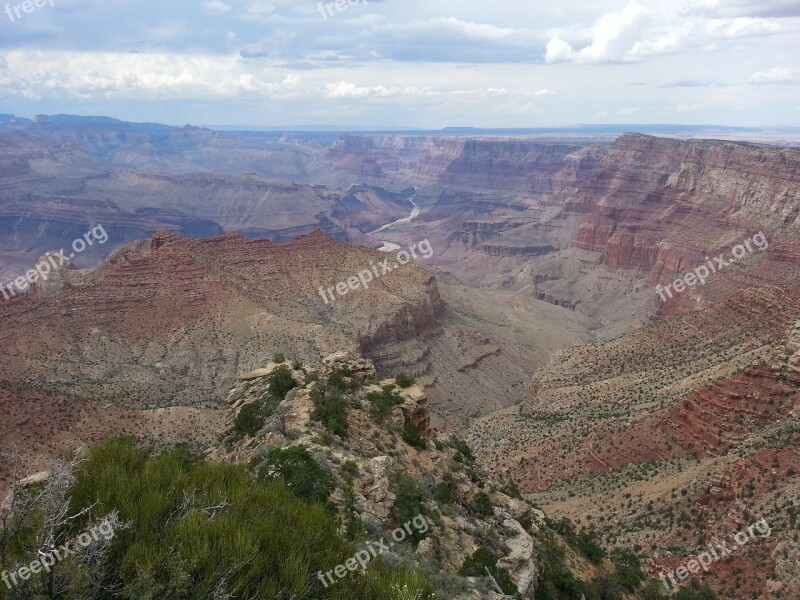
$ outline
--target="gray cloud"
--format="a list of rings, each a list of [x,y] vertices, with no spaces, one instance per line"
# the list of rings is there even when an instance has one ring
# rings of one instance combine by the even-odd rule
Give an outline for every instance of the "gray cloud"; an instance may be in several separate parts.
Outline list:
[[[58,0],[55,7],[40,8],[20,22],[0,21],[0,87],[5,111],[28,115],[49,112],[90,112],[134,119],[172,122],[277,124],[284,123],[381,124],[435,127],[459,122],[482,126],[532,126],[620,119],[647,122],[717,122],[735,124],[761,124],[766,113],[777,122],[796,123],[796,41],[800,25],[800,5],[794,0],[614,0],[602,3],[569,0],[551,3],[494,0],[490,3],[441,0],[368,1],[323,16],[316,0]]]

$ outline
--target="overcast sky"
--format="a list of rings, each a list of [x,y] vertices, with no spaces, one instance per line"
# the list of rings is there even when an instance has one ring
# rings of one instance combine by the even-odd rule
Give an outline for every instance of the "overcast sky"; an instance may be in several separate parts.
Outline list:
[[[60,113],[113,116],[127,120],[174,124],[299,125],[318,124],[436,128],[448,126],[503,127],[550,126],[583,123],[666,123],[740,125],[800,125],[800,0],[368,0],[339,0],[344,11],[309,0],[39,0],[30,13],[0,0],[0,4],[0,77],[0,111],[25,116]]]

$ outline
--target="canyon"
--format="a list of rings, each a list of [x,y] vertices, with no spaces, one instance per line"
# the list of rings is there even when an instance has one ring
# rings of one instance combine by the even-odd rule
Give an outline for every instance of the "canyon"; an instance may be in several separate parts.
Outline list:
[[[13,277],[100,222],[109,233],[108,255],[95,252],[0,306],[0,408],[3,443],[26,448],[34,467],[60,451],[120,434],[136,434],[161,449],[179,441],[208,447],[229,416],[225,398],[242,373],[258,372],[278,351],[312,364],[338,351],[364,355],[382,377],[411,372],[426,393],[431,430],[465,435],[483,468],[513,478],[528,498],[554,518],[566,516],[599,532],[608,546],[641,550],[654,575],[683,563],[703,541],[735,531],[764,515],[773,525],[773,536],[713,570],[705,581],[726,598],[741,593],[787,599],[800,592],[796,574],[800,391],[800,149],[766,144],[673,138],[627,133],[613,139],[541,139],[505,136],[229,132],[45,116],[33,122],[0,120],[0,279]],[[326,306],[318,292],[425,238],[434,252]],[[770,243],[664,303],[655,290],[758,233]]]

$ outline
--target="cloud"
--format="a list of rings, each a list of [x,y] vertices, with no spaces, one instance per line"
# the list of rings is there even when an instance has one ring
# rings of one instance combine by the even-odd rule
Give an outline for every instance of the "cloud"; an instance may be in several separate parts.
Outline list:
[[[700,111],[706,109],[711,108],[717,104],[714,102],[701,102],[697,103],[690,103],[692,104],[683,103],[679,104],[676,108],[676,112],[681,113],[691,113]]]
[[[755,36],[772,35],[789,31],[788,27],[774,20],[769,19],[746,17],[731,19],[713,19],[706,24],[705,29],[707,36],[713,39],[735,39],[745,37]]]
[[[59,99],[65,96],[87,100],[120,98],[180,100],[203,97],[225,99],[240,97],[267,98],[287,98],[297,94],[301,79],[297,74],[254,73],[237,57],[224,57],[209,55],[184,55],[145,53],[95,53],[43,51],[33,52],[14,51],[5,55],[5,61],[0,64],[0,95]]]
[[[566,34],[552,36],[547,44],[545,58],[546,63],[570,62],[587,64],[596,63],[635,62],[653,56],[675,53],[690,48],[698,48],[710,51],[716,50],[715,41],[774,35],[792,31],[791,27],[774,19],[746,16],[708,18],[720,5],[717,0],[681,0],[676,4],[665,4],[654,10],[636,2],[630,2],[621,12],[605,14],[598,19],[591,29],[590,42],[582,47],[577,47],[564,39]]]
[[[706,80],[685,79],[667,83],[659,86],[661,88],[692,88],[715,87],[726,87],[726,84],[715,80]]]
[[[429,88],[422,88],[415,86],[386,86],[382,85],[368,86],[359,86],[350,82],[340,81],[339,83],[326,83],[325,96],[331,99],[384,98],[397,97],[407,97],[468,96],[479,98],[506,95],[508,91],[502,88],[495,88],[461,89],[445,91],[436,91]]]
[[[527,92],[526,95],[535,96],[543,96],[554,95],[557,93],[549,89],[545,88],[535,91],[531,92]]]
[[[780,84],[793,83],[798,81],[798,74],[797,70],[784,67],[774,67],[767,71],[760,71],[752,75],[749,79],[750,83],[763,84]]]
[[[225,14],[231,10],[233,7],[219,0],[208,0],[203,3],[204,10],[209,13],[219,15]]]
[[[627,53],[638,37],[640,28],[650,19],[650,11],[642,5],[632,2],[627,5],[621,12],[605,14],[598,19],[593,26],[591,43],[579,50],[558,36],[554,36],[548,43],[545,58],[547,63],[568,62],[585,63],[618,62],[628,60]]]
[[[371,86],[358,86],[352,83],[342,81],[337,83],[328,83],[326,86],[325,97],[333,99],[379,98],[385,98],[395,96],[435,96],[440,94],[430,90],[412,86],[402,87],[398,87],[394,86],[386,87],[382,85]]]
[[[695,30],[695,23],[688,21],[679,26],[671,28],[654,40],[645,40],[637,41],[626,56],[630,59],[639,59],[644,57],[667,54],[679,51],[687,46],[692,34]]]

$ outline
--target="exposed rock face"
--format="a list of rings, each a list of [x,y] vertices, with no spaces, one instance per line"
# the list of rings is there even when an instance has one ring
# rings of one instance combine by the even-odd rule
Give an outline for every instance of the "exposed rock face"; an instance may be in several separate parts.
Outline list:
[[[465,510],[482,488],[491,489],[481,482],[485,474],[465,467],[463,472],[453,467],[455,451],[446,436],[440,438],[445,444],[443,450],[437,450],[433,444],[422,450],[412,448],[391,432],[402,428],[382,426],[369,416],[367,394],[379,390],[391,380],[374,381],[375,372],[369,360],[348,352],[339,352],[324,359],[320,367],[308,366],[324,377],[338,369],[365,375],[365,387],[359,394],[359,400],[347,411],[348,431],[345,441],[325,443],[322,424],[311,420],[310,392],[321,380],[306,384],[304,371],[297,371],[299,388],[289,392],[255,435],[242,437],[226,435],[242,407],[267,396],[270,375],[278,365],[271,363],[261,370],[241,377],[228,396],[229,414],[219,438],[225,438],[223,445],[212,448],[209,456],[212,461],[232,461],[253,466],[261,462],[271,449],[303,445],[315,459],[335,476],[348,481],[353,491],[356,512],[370,531],[389,530],[402,524],[395,521],[393,509],[398,475],[436,481],[448,476],[455,484],[454,499],[445,510],[432,499],[424,500],[426,510],[436,511],[437,517],[426,519],[433,534],[420,542],[413,556],[428,567],[456,573],[467,558],[478,548],[485,545],[486,536],[491,535],[493,548],[500,548],[499,565],[507,569],[522,598],[533,600],[540,570],[537,560],[540,541],[533,535],[546,526],[544,514],[499,492],[491,492],[494,514],[477,516]],[[415,423],[425,437],[439,435],[430,427],[426,393],[418,385],[398,390],[406,402],[395,409],[398,424]],[[331,499],[337,507],[344,505],[344,497],[338,490]],[[342,465],[346,463],[354,466],[345,477]],[[390,454],[382,454],[384,448],[391,448]],[[486,597],[475,593],[475,599]]]
[[[491,141],[465,145],[463,156],[449,168],[457,172],[461,163],[474,166],[473,188],[490,185],[495,172],[501,172],[491,202],[476,193],[457,190],[462,177],[453,177],[449,189],[436,196],[434,205],[416,221],[417,228],[431,224],[425,235],[447,250],[436,255],[434,264],[475,285],[510,289],[575,309],[603,320],[609,337],[626,332],[658,315],[665,316],[698,310],[729,297],[745,286],[790,284],[800,276],[800,212],[796,200],[800,195],[800,153],[799,149],[717,141],[682,141],[626,133],[609,148],[590,146],[566,155],[544,148],[523,150],[524,146]],[[749,253],[742,261],[709,279],[706,285],[661,304],[653,287],[665,284],[760,232],[769,240],[769,250]],[[560,181],[549,193],[537,194],[513,170],[525,164],[531,179],[553,177]],[[531,286],[531,274],[547,274]],[[570,171],[566,165],[577,162],[585,167]],[[474,254],[483,253],[495,260],[479,260]],[[524,197],[523,207],[514,206]]]
[[[616,536],[625,547],[646,540],[662,552],[685,535],[674,521],[650,522],[651,515],[685,513],[703,524],[696,535],[724,540],[755,521],[750,515],[770,515],[773,522],[772,542],[754,546],[736,565],[746,573],[752,590],[761,593],[770,585],[795,585],[794,580],[771,570],[772,547],[786,538],[776,530],[788,527],[781,508],[785,499],[800,494],[796,474],[800,469],[800,442],[796,425],[800,408],[800,379],[795,365],[800,344],[800,284],[782,287],[748,288],[708,309],[666,319],[606,343],[576,347],[556,354],[549,365],[538,371],[520,415],[506,412],[474,424],[469,433],[481,462],[491,470],[508,470],[541,507],[573,518],[590,516],[612,521],[602,528]],[[709,582],[722,593],[724,576]],[[686,562],[683,556],[671,568]]]
[[[433,276],[411,264],[383,276],[377,284],[325,303],[318,288],[346,280],[386,256],[366,248],[342,244],[317,232],[286,245],[231,234],[206,240],[187,239],[162,231],[149,239],[115,250],[104,264],[93,270],[62,269],[32,292],[0,303],[0,337],[4,345],[0,392],[3,420],[14,430],[11,438],[49,455],[53,439],[88,442],[139,427],[147,436],[152,428],[141,421],[161,423],[187,410],[197,422],[187,420],[180,428],[151,431],[156,440],[213,438],[221,414],[219,400],[240,374],[261,367],[279,348],[310,361],[341,347],[359,352],[362,342],[377,352],[413,336],[438,331],[437,312],[443,308]],[[33,379],[43,382],[34,392],[26,382]],[[43,401],[50,407],[46,412],[38,408]]]
[[[402,394],[406,397],[406,401],[401,405],[398,408],[402,415],[402,421],[401,425],[411,424],[418,428],[421,434],[426,437],[431,437],[434,433],[432,428],[427,395],[420,386],[415,385],[410,388],[403,389]]]
[[[584,146],[566,144],[501,140],[467,140],[464,144],[460,157],[452,162],[439,178],[440,183],[449,187],[464,188],[486,188],[496,190],[525,190],[535,194],[549,195],[560,191],[577,177],[585,176],[597,164],[601,151],[587,152]]]
[[[325,157],[348,172],[380,181],[391,174],[400,174],[420,183],[434,184],[449,189],[523,190],[538,197],[548,197],[589,174],[604,152],[604,146],[586,146],[577,144],[493,138],[472,139],[461,137],[382,135],[340,136],[325,153]]]

